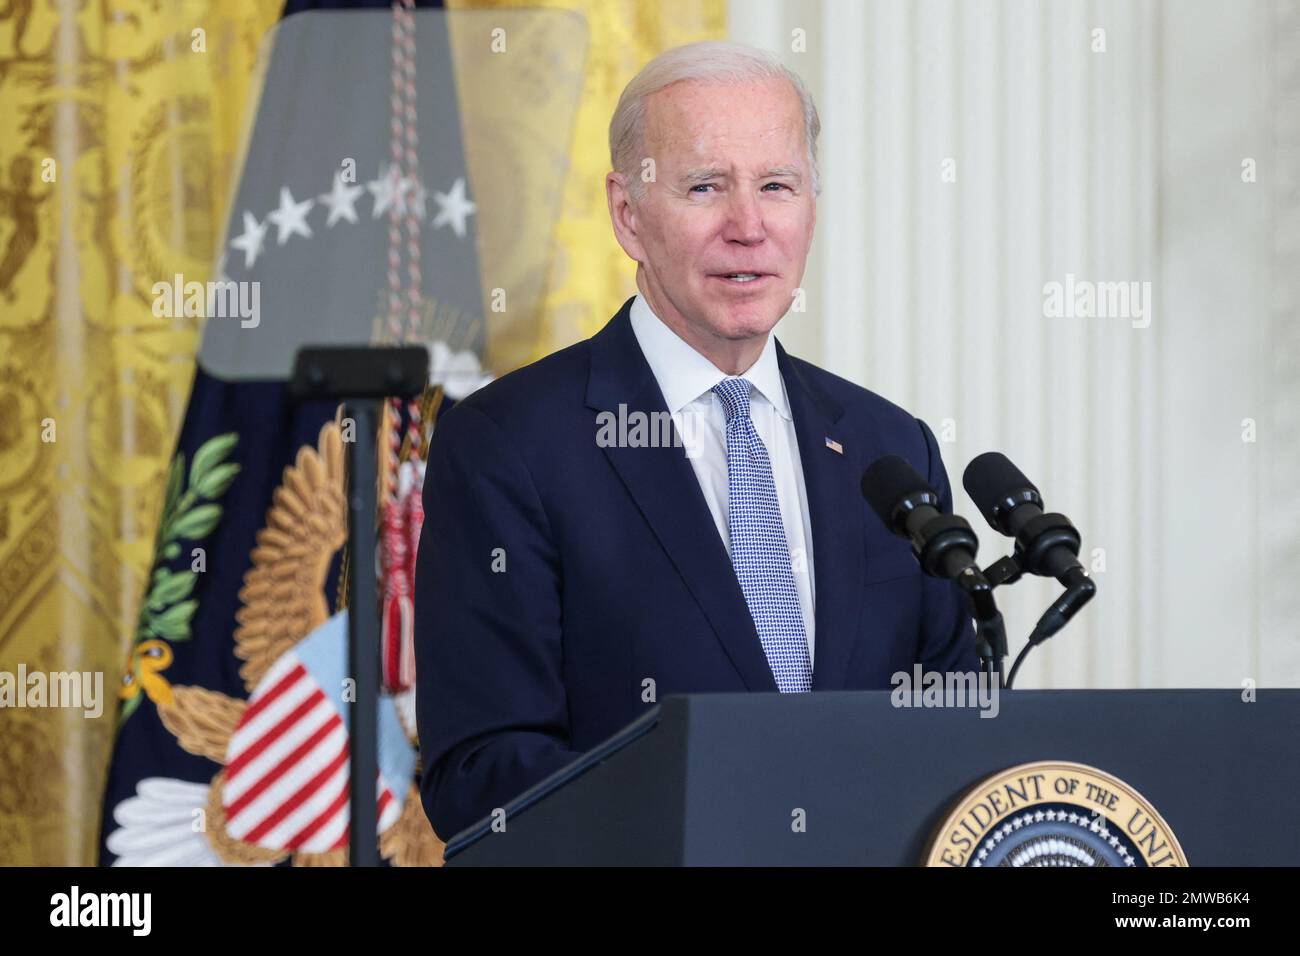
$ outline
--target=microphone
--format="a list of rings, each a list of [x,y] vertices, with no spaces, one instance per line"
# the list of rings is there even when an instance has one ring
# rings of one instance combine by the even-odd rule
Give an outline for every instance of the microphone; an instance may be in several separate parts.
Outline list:
[[[890,455],[878,459],[865,470],[861,480],[861,488],[864,498],[893,534],[910,539],[914,552],[924,571],[931,576],[960,580],[968,587],[980,582],[989,588],[975,560],[979,541],[967,521],[955,515],[945,515],[939,510],[940,498],[936,490],[901,457]]]
[[[1055,578],[1068,588],[1087,575],[1077,557],[1082,542],[1079,533],[1064,514],[1044,513],[1042,499],[1038,489],[1004,454],[989,451],[970,461],[963,477],[964,487],[989,524],[1001,533],[1016,540],[1017,557],[1024,570],[1036,575]]]
[[[976,457],[968,466],[963,477],[964,487],[991,526],[1016,541],[1013,563],[1032,574],[1056,578],[1066,589],[1042,615],[1013,666],[1005,686],[1010,688],[1028,651],[1061,630],[1095,594],[1097,586],[1077,559],[1081,544],[1080,534],[1062,513],[1043,513],[1043,502],[1038,490],[1019,469],[1000,453],[990,452]]]
[[[1006,654],[1005,628],[993,595],[994,586],[984,575],[976,562],[978,539],[968,523],[961,517],[940,512],[940,497],[936,490],[901,457],[890,455],[878,459],[865,470],[861,480],[863,497],[892,533],[910,540],[915,555],[925,573],[935,577],[954,580],[964,593],[976,620],[977,654],[991,685],[1002,686],[1002,661]]]

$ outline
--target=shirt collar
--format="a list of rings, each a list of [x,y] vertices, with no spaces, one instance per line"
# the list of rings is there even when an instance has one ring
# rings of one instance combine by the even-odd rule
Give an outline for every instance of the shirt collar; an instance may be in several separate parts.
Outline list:
[[[729,376],[682,339],[657,317],[639,293],[631,305],[630,319],[636,339],[663,393],[669,412],[674,414],[701,396],[706,394],[720,381]],[[769,333],[764,348],[755,363],[740,376],[749,380],[755,389],[765,397],[784,419],[791,420],[791,414],[776,354],[774,336]]]

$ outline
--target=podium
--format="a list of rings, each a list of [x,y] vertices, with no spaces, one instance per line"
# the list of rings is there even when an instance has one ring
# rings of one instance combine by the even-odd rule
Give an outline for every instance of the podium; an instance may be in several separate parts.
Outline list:
[[[447,845],[447,865],[921,865],[1017,865],[1065,852],[1106,865],[1300,865],[1300,827],[1296,826],[1295,795],[1300,792],[1300,690],[1260,689],[1251,703],[1235,690],[1003,691],[993,718],[974,708],[895,706],[888,691],[803,694],[719,694],[670,697],[599,746],[522,794],[496,814],[461,832]],[[1013,766],[1020,775],[990,783]]]

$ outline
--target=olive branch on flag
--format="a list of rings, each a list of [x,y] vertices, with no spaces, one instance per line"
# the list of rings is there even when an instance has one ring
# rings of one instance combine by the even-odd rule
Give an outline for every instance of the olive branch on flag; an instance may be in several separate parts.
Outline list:
[[[199,603],[191,596],[199,575],[191,566],[174,571],[163,565],[181,556],[181,541],[199,542],[205,540],[219,524],[224,510],[219,502],[241,469],[239,464],[226,461],[238,441],[238,433],[230,432],[213,437],[199,446],[190,464],[186,483],[185,454],[178,452],[170,468],[162,514],[155,539],[154,566],[149,590],[142,604],[124,686],[135,691],[126,700],[120,717],[123,722],[140,704],[142,687],[152,696],[151,685],[161,693],[158,661],[146,662],[145,657],[157,658],[165,652],[159,641],[176,642],[190,639],[190,623]]]

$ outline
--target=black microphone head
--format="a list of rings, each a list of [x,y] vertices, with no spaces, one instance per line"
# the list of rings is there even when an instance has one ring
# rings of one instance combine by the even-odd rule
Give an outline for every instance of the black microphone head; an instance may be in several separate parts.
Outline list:
[[[894,454],[878,458],[864,471],[861,481],[862,494],[868,503],[885,524],[896,533],[903,533],[901,519],[906,518],[906,511],[899,508],[909,497],[916,495],[929,495],[928,503],[937,507],[939,499],[937,493],[921,475],[904,459]]]
[[[1006,456],[998,452],[987,452],[976,457],[968,465],[963,476],[963,484],[968,494],[990,525],[1003,534],[1012,534],[1007,519],[1010,512],[1017,504],[1032,503],[1042,508],[1042,500],[1037,488]]]

